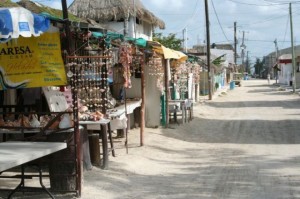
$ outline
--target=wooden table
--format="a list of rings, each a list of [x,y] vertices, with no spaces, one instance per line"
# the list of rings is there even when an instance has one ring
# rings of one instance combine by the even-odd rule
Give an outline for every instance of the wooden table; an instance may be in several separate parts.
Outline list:
[[[79,124],[85,126],[86,129],[88,125],[99,125],[99,129],[101,132],[102,147],[103,153],[103,160],[102,169],[107,169],[108,167],[108,147],[107,132],[111,130],[110,127],[110,120],[106,119],[102,119],[98,121],[79,121]],[[110,138],[111,144],[112,147],[113,145],[112,140]],[[113,156],[115,155],[113,149]]]

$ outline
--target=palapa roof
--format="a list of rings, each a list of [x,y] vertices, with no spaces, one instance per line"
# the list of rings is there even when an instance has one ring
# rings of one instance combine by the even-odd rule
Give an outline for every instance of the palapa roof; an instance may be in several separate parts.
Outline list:
[[[46,13],[50,14],[50,15],[59,19],[63,19],[63,15],[62,10],[56,9],[43,5],[39,3],[28,0],[22,0],[16,3],[23,7],[31,11],[32,12],[37,14]],[[86,20],[81,19],[78,17],[70,13],[69,12],[68,17],[70,21],[81,22],[86,22]]]
[[[72,13],[77,16],[84,18],[88,18],[93,19],[100,22],[107,22],[107,21],[123,19],[128,15],[128,11],[131,16],[133,16],[136,14],[136,17],[149,22],[155,26],[161,29],[165,29],[165,24],[162,20],[158,18],[151,12],[144,7],[140,0],[74,0],[68,9]],[[133,4],[135,6],[135,10],[134,8]]]
[[[12,0],[0,0],[0,7],[21,7],[16,3],[10,1]]]

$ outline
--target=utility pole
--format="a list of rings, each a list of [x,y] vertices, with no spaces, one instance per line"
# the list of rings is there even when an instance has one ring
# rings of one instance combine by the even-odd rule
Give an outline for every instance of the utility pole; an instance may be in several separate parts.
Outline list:
[[[248,73],[249,67],[249,51],[247,51],[246,62],[246,71],[244,72]]]
[[[234,22],[234,63],[237,64],[237,41],[236,32],[237,26],[237,22]]]
[[[292,13],[292,6],[290,2],[289,4],[289,8],[290,20],[290,24],[291,40],[292,56],[292,69],[293,67],[292,81],[293,93],[297,92],[296,91],[296,76],[295,59],[294,43],[293,36],[293,30]]]
[[[279,55],[278,52],[278,48],[277,37],[274,42],[275,46],[275,54],[276,58],[275,56],[276,62],[275,64],[278,66],[275,68],[275,75],[276,83],[277,85],[278,75],[278,71],[279,63],[278,59]]]
[[[134,39],[138,38],[137,37],[136,30],[136,22],[137,24],[136,19],[137,21],[136,13],[136,4],[135,0],[133,0],[133,4],[134,14]]]
[[[208,88],[209,96],[209,100],[212,100],[212,96],[211,79],[210,62],[210,37],[209,20],[209,15],[208,4],[207,0],[203,0],[205,1],[205,10],[206,26],[206,36],[207,52],[207,59],[208,75]]]
[[[184,28],[183,31],[183,51],[187,53],[187,28]]]
[[[241,46],[240,45],[242,51],[241,51],[242,65],[242,66],[245,71],[245,65],[244,61],[245,55],[245,51],[246,47],[244,43],[245,35],[245,31],[243,31],[242,43]]]

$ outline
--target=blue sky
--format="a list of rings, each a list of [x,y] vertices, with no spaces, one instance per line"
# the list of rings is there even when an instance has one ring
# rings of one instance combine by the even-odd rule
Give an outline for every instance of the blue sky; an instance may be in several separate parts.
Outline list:
[[[238,46],[241,46],[243,31],[245,32],[245,43],[250,59],[254,62],[256,58],[260,58],[275,50],[274,40],[277,39],[279,49],[291,46],[291,38],[289,16],[289,6],[287,1],[281,0],[208,0],[209,3],[211,43],[229,43],[233,44],[234,32],[234,22],[237,21],[237,28]],[[204,0],[142,0],[145,7],[166,23],[166,30],[158,30],[155,32],[162,32],[166,35],[170,33],[176,33],[178,38],[182,38],[182,30],[187,27],[188,45],[190,47],[198,43],[203,43],[205,40],[205,23]],[[295,46],[300,44],[300,1],[292,0],[293,20]],[[61,9],[61,0],[34,0],[40,3],[56,8]],[[68,5],[74,0],[67,0]]]

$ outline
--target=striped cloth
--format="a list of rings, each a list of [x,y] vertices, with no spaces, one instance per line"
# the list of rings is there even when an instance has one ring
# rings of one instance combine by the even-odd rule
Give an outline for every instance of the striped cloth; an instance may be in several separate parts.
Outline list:
[[[20,7],[15,7],[13,8],[0,8],[0,38],[1,42],[6,42],[11,39],[14,38],[18,38],[19,36],[28,37],[34,36],[38,36],[49,29],[50,25],[50,20],[46,17],[35,14],[24,8]]]

